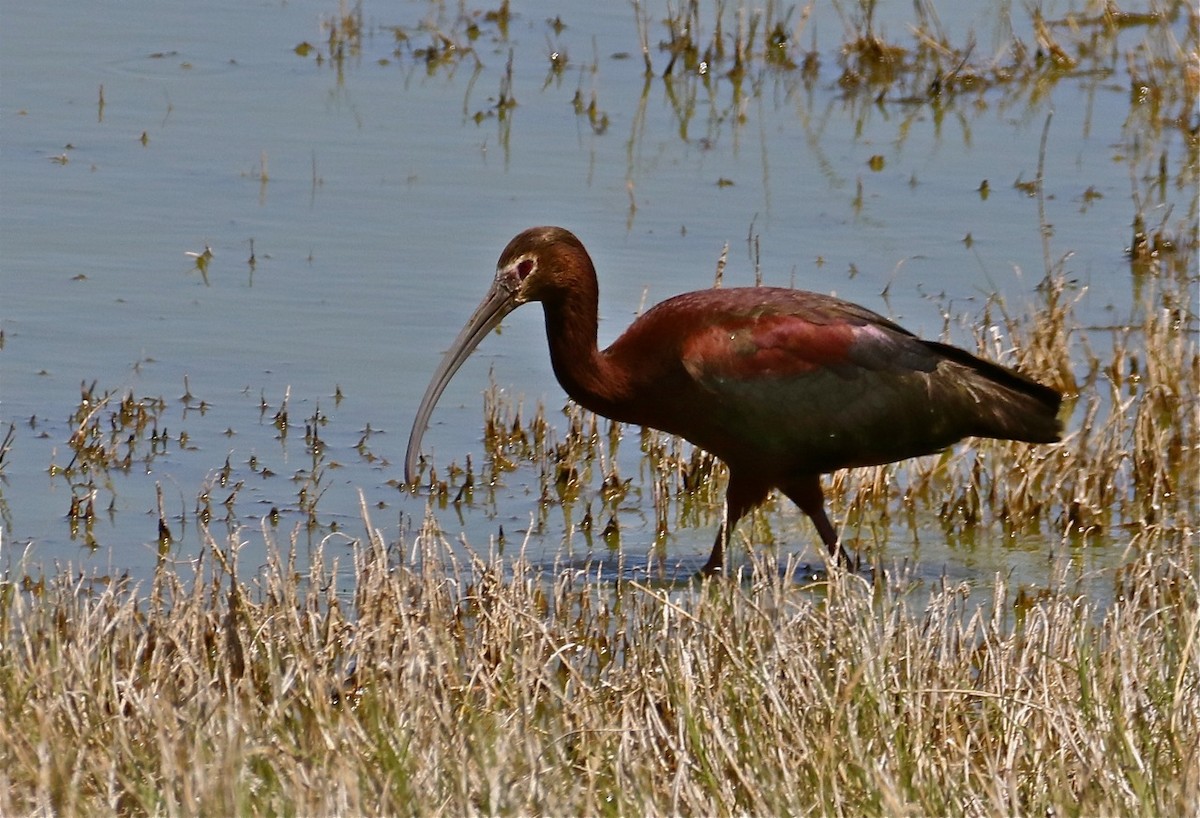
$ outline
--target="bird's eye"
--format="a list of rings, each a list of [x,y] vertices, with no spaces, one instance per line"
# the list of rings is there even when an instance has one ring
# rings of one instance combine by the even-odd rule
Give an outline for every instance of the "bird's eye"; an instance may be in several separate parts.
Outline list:
[[[529,259],[524,259],[519,262],[517,269],[518,276],[523,280],[527,278],[533,271],[535,266],[533,260]]]

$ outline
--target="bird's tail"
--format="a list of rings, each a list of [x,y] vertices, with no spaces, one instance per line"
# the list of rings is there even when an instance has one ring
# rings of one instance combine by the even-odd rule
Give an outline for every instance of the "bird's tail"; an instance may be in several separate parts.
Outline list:
[[[1013,370],[977,357],[961,349],[934,342],[925,342],[943,356],[964,368],[962,392],[970,395],[986,411],[973,413],[980,426],[970,433],[975,436],[1035,443],[1052,443],[1061,440],[1062,424],[1057,416],[1062,402],[1062,393]]]

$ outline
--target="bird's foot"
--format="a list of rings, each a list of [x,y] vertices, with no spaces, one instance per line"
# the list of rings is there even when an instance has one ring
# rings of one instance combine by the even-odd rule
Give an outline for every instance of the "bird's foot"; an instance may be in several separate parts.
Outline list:
[[[850,571],[856,573],[860,570],[861,564],[860,555],[856,553],[852,556],[844,547],[839,544],[831,550],[831,556],[836,563],[841,567]]]

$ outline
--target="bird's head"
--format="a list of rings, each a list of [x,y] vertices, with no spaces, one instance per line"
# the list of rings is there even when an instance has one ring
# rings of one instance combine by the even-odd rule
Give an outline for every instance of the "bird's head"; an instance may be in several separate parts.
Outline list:
[[[493,290],[498,289],[508,293],[513,303],[506,312],[526,302],[554,300],[556,293],[574,287],[583,267],[590,269],[591,262],[580,240],[571,232],[560,227],[546,226],[527,229],[512,239],[500,255]]]
[[[503,318],[522,304],[532,301],[554,302],[562,294],[590,276],[591,286],[595,286],[595,276],[587,253],[579,239],[567,230],[557,227],[536,227],[525,230],[512,239],[500,256],[493,285],[448,350],[433,375],[418,409],[411,432],[405,460],[405,480],[410,484],[415,482],[421,439],[437,401],[453,376],[486,335],[500,324]]]

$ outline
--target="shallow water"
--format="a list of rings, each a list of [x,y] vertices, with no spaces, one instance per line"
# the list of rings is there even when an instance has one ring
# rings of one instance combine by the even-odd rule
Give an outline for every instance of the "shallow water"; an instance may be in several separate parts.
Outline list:
[[[801,39],[821,53],[821,71],[808,84],[795,72],[765,72],[756,84],[695,76],[645,80],[633,10],[628,4],[594,4],[565,12],[551,3],[520,3],[506,33],[478,14],[479,39],[467,40],[455,5],[363,3],[365,35],[343,62],[329,60],[329,23],[339,4],[306,1],[281,4],[202,3],[176,7],[125,1],[65,15],[49,5],[4,3],[0,239],[0,433],[16,426],[0,482],[0,556],[8,566],[65,564],[146,576],[158,552],[156,487],[161,487],[173,537],[170,556],[184,560],[199,548],[198,510],[207,491],[218,531],[244,541],[243,566],[260,560],[263,530],[313,543],[339,528],[345,541],[362,533],[359,493],[387,539],[408,538],[426,515],[427,499],[398,489],[408,428],[428,375],[489,283],[497,254],[512,235],[530,224],[557,223],[575,230],[590,248],[601,277],[601,342],[608,342],[644,306],[681,291],[709,286],[724,243],[730,243],[726,285],[753,283],[756,274],[746,236],[757,235],[763,282],[834,293],[892,316],[922,335],[943,333],[942,309],[973,314],[994,291],[1016,308],[1029,304],[1045,269],[1035,200],[1013,184],[1035,179],[1043,124],[1053,111],[1046,154],[1047,207],[1055,257],[1068,253],[1084,325],[1111,326],[1137,308],[1125,252],[1131,237],[1131,179],[1183,154],[1171,133],[1141,148],[1120,58],[1021,93],[1000,89],[962,94],[937,105],[847,96],[836,82],[844,25],[833,9],[817,9]],[[565,400],[549,369],[540,317],[532,307],[511,317],[452,381],[434,417],[424,448],[439,462],[481,460],[482,393],[489,379],[528,408],[543,402],[552,421]],[[619,560],[551,512],[537,532],[537,475],[512,473],[490,501],[436,510],[441,529],[483,551],[502,526],[508,543],[544,565],[595,553],[615,567]],[[131,467],[71,482],[51,469],[66,466],[81,382],[97,391],[166,401],[155,422],[170,442],[134,446]],[[919,561],[923,574],[985,581],[1000,572],[1035,582],[1048,573],[1045,543],[949,543],[933,522],[916,541],[906,528],[885,536],[884,559]],[[620,512],[620,561],[686,574],[707,554],[716,521],[676,530],[655,548],[648,488],[635,487]],[[1025,12],[983,3],[939,10],[952,43],[974,30],[979,49],[1000,56],[1008,25],[1028,40]],[[395,25],[425,47],[429,19],[475,53],[432,67],[396,46]],[[817,561],[808,524],[790,507],[769,517],[782,551]],[[1195,210],[1191,191],[1167,190],[1146,208],[1149,222]],[[1123,544],[1116,540],[1071,556],[1085,574],[1116,564]],[[876,22],[883,35],[909,46],[907,6]],[[98,512],[89,532],[67,519],[72,499],[92,497]],[[510,53],[515,108],[497,112]],[[636,441],[624,445],[623,475],[638,474]],[[313,418],[322,444],[315,459],[303,428]],[[595,121],[571,102],[597,100]],[[1117,41],[1126,48],[1145,34],[1134,28]],[[286,400],[287,434],[272,421]],[[552,51],[566,53],[566,68],[552,71]],[[314,527],[301,507],[317,496]],[[1071,6],[1044,9],[1051,20]],[[194,255],[212,254],[203,272]]]

